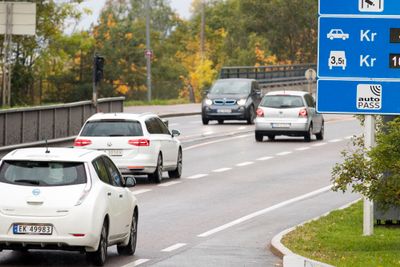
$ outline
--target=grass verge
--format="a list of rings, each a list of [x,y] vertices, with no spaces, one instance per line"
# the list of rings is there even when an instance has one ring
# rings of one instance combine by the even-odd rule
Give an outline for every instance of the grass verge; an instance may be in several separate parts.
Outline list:
[[[125,107],[134,106],[154,105],[169,105],[186,104],[190,103],[188,100],[184,99],[170,99],[166,100],[160,99],[155,99],[150,102],[144,101],[138,101],[134,100],[128,101],[124,101],[124,105]]]
[[[363,219],[362,200],[348,208],[343,210],[334,211],[327,216],[299,227],[287,235],[282,239],[282,243],[291,250],[296,253],[305,257],[330,264],[339,267],[389,267],[400,266],[400,225],[388,226],[374,226],[374,236],[367,237],[363,236]]]

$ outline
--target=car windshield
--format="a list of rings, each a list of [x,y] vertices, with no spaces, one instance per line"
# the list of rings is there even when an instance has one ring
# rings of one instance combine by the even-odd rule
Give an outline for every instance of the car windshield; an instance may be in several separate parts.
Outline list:
[[[215,95],[232,94],[236,95],[237,94],[248,94],[250,93],[251,85],[251,81],[234,80],[230,80],[228,79],[226,80],[220,80],[215,83],[211,88],[209,93]]]
[[[260,106],[264,107],[275,108],[294,108],[303,107],[304,105],[303,101],[301,96],[285,95],[268,95],[263,98],[263,99],[260,105]]]
[[[114,120],[102,120],[98,121],[91,121],[87,122],[82,131],[81,136],[96,137],[96,136],[101,137],[108,136],[106,137],[119,136],[143,136],[142,128],[140,122],[136,121]]]
[[[87,180],[85,171],[84,164],[79,162],[56,162],[34,161],[4,161],[0,170],[0,182],[14,184],[29,186],[60,186],[82,184],[86,183]]]

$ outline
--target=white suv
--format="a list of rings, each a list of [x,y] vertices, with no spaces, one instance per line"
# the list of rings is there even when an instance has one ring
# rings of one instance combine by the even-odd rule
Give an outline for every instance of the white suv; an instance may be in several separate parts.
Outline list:
[[[106,260],[108,246],[117,245],[118,254],[133,255],[136,248],[138,213],[137,200],[129,189],[135,185],[134,177],[123,178],[117,168],[106,154],[102,152],[68,148],[32,148],[12,151],[0,161],[0,250],[9,250],[26,251],[30,249],[62,249],[86,252],[88,257],[95,265],[102,266]]]
[[[86,121],[74,143],[74,147],[84,148],[105,151],[113,160],[122,173],[127,174],[147,174],[150,179],[158,183],[162,180],[162,172],[167,170],[170,178],[180,178],[182,171],[182,150],[181,143],[176,137],[180,135],[179,131],[173,130],[170,132],[167,126],[157,115],[148,113],[140,114],[118,113],[99,113],[92,116]]]

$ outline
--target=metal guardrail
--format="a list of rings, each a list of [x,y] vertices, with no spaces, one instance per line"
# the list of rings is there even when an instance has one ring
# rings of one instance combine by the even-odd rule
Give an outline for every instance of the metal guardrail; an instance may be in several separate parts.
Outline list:
[[[294,82],[305,81],[305,71],[311,68],[316,70],[317,64],[298,64],[294,65],[276,65],[268,66],[250,67],[246,66],[230,67],[222,67],[219,78],[223,79],[230,78],[247,78],[254,79],[258,80],[260,85],[262,86],[274,83],[274,84],[284,82]]]
[[[10,150],[16,148],[45,144],[45,140],[52,140],[49,142],[58,142],[68,140],[77,135],[84,122],[92,115],[97,112],[123,112],[123,107],[124,97],[109,98],[99,99],[97,107],[94,107],[91,101],[85,101],[66,104],[53,105],[27,108],[21,108],[5,110],[0,110],[0,138],[0,150]]]

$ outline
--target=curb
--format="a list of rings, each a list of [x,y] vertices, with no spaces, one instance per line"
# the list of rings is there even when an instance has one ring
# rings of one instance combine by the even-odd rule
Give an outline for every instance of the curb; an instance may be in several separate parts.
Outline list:
[[[326,216],[332,212],[330,211],[319,216],[299,224],[295,226],[288,229],[284,230],[273,237],[270,244],[270,249],[273,254],[283,259],[283,267],[297,267],[302,266],[325,267],[334,267],[334,266],[307,258],[300,255],[296,254],[289,249],[283,245],[281,241],[284,236],[293,231],[298,227],[310,222],[315,221],[321,218]],[[347,204],[335,210],[341,210],[345,209],[354,204],[363,198],[360,198]]]

